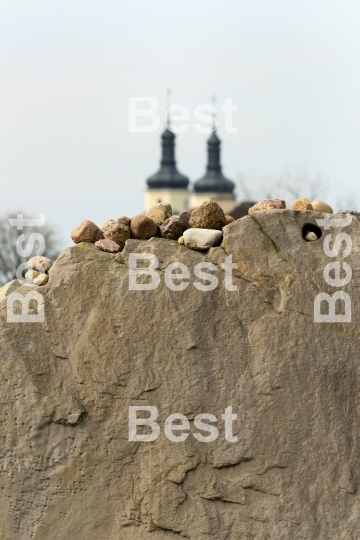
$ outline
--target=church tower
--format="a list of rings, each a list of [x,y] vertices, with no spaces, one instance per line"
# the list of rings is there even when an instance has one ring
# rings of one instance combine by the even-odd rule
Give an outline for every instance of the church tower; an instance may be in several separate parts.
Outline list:
[[[234,182],[228,179],[223,174],[220,159],[220,149],[221,141],[214,130],[207,142],[208,148],[208,160],[206,173],[203,177],[194,183],[193,192],[191,196],[191,207],[195,207],[200,205],[207,200],[213,200],[221,206],[225,214],[229,213],[235,207],[235,194],[233,193],[235,186]]]
[[[159,171],[155,174],[147,179],[147,188],[145,192],[145,208],[146,212],[152,206],[157,203],[170,203],[174,212],[180,212],[185,209],[189,208],[190,200],[189,201],[190,192],[188,191],[189,179],[178,171],[176,167],[175,154],[175,135],[167,127],[161,136],[162,142],[162,156]]]

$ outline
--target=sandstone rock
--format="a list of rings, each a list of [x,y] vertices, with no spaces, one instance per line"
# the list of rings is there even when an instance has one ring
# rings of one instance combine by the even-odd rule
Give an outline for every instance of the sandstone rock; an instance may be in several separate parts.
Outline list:
[[[333,209],[326,203],[322,201],[318,200],[311,202],[314,211],[319,212],[323,212],[332,214],[333,213]]]
[[[96,224],[88,220],[84,220],[72,231],[71,236],[72,240],[77,244],[83,242],[95,243],[96,241],[104,238],[103,232],[101,230]]]
[[[119,245],[115,242],[109,239],[110,238],[106,238],[95,242],[96,247],[105,252],[114,253],[118,253],[121,249]]]
[[[275,210],[284,209],[286,208],[286,204],[284,200],[276,199],[269,199],[267,200],[263,200],[257,203],[250,208],[249,207],[248,213],[251,214],[255,212],[267,210]]]
[[[204,251],[214,246],[218,246],[221,242],[223,235],[221,231],[215,230],[206,229],[198,228],[192,228],[186,230],[183,235],[185,245],[190,248],[195,250]]]
[[[184,243],[184,237],[182,236],[178,239],[178,243],[182,245],[184,245],[185,241]]]
[[[354,271],[349,285],[336,289],[324,281],[325,266],[336,259],[325,255],[322,242],[305,242],[301,236],[305,225],[323,217],[322,213],[285,210],[281,212],[257,212],[224,228],[223,244],[203,254],[157,238],[146,241],[128,240],[122,253],[110,258],[88,242],[67,248],[52,266],[50,283],[40,290],[45,306],[45,322],[32,324],[7,322],[7,297],[0,302],[0,392],[1,441],[0,538],[5,540],[210,540],[357,540],[360,528],[359,493],[360,463],[360,363],[358,359],[360,318],[360,275],[357,271],[360,221],[354,218],[349,226],[323,231],[323,235],[344,232],[350,235],[354,248],[345,260]],[[332,295],[339,289],[351,295],[351,323],[314,323],[314,300],[321,291]],[[129,290],[129,253],[156,255],[160,285],[151,291]],[[129,441],[129,406],[156,406],[161,434],[154,442]],[[171,442],[164,434],[165,419],[177,412],[189,419],[191,432],[184,442]],[[194,419],[200,413],[215,414],[219,436],[212,442],[196,441]],[[182,262],[189,270],[188,287],[181,291],[171,291],[164,282],[165,271],[172,262]],[[216,265],[206,270],[218,278],[218,287],[206,292],[195,287],[194,267],[203,262]],[[237,417],[232,423],[235,442],[226,441],[223,414],[229,406]],[[226,288],[223,262],[232,255],[234,292]],[[30,288],[23,285],[16,290],[24,295]],[[138,433],[151,433],[150,427],[138,429]],[[151,413],[140,410],[137,416],[149,417]]]
[[[226,222],[226,226],[227,225],[234,222],[235,220],[232,216],[228,215],[225,215]]]
[[[184,210],[179,215],[179,217],[185,231],[188,227],[188,225],[191,213],[190,211]]]
[[[21,287],[21,283],[16,279],[15,279],[2,286],[0,289],[0,301],[7,297],[9,295],[13,292],[15,292],[17,288]]]
[[[52,267],[53,263],[51,260],[46,257],[42,256],[33,256],[28,262],[28,268],[31,269],[36,270],[39,272],[43,273],[47,273],[50,269]]]
[[[291,204],[291,209],[296,211],[300,211],[313,210],[313,208],[311,202],[306,198],[300,198],[296,200]]]
[[[136,239],[143,240],[147,240],[153,237],[157,237],[158,228],[154,221],[148,217],[139,215],[131,219],[130,224],[131,238]]]
[[[310,231],[305,234],[304,239],[309,242],[318,240],[318,238],[314,231]]]
[[[197,208],[191,212],[190,218],[188,224],[188,228],[199,228],[220,230],[224,227],[226,223],[226,219],[223,211],[219,205],[214,201],[206,201],[201,205]]]
[[[110,219],[106,220],[103,225],[102,229],[105,239],[108,239],[114,242],[120,246],[120,249],[123,249],[125,243],[130,237],[130,220],[124,216],[120,216],[117,221]]]
[[[360,217],[360,212],[352,210],[340,210],[336,213],[339,214],[343,215],[345,214],[349,214],[358,217]]]
[[[173,240],[178,240],[178,238],[182,236],[184,229],[180,216],[174,215],[167,219],[164,223],[160,225],[159,229],[162,237]]]
[[[145,215],[151,219],[158,226],[159,226],[172,216],[172,208],[170,204],[166,203],[157,203],[148,210]]]

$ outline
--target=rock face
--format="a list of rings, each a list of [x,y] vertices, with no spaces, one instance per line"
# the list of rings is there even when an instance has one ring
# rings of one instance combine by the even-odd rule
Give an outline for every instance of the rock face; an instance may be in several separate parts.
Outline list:
[[[355,216],[347,227],[324,231],[319,241],[305,242],[302,228],[324,214],[277,210],[250,215],[225,227],[222,245],[205,253],[192,251],[182,245],[157,238],[148,241],[128,240],[121,255],[102,252],[92,244],[79,244],[65,250],[51,268],[49,284],[40,289],[46,306],[44,323],[7,323],[7,297],[0,302],[1,488],[0,538],[6,540],[157,540],[187,538],[194,540],[291,540],[356,540],[360,529],[360,365],[359,358],[360,294],[359,254],[360,222]],[[324,281],[323,273],[327,263],[335,261],[323,253],[324,236],[341,231],[350,235],[354,249],[346,259],[353,271],[351,282],[340,289],[351,295],[352,323],[314,323],[314,299],[321,291],[332,295],[336,289]],[[182,442],[171,442],[163,432],[166,418],[179,412],[189,420],[191,433],[200,433],[194,422],[197,415],[204,413],[215,415],[220,436],[211,442],[202,442],[191,434]],[[129,290],[129,255],[133,253],[154,254],[158,261],[160,285],[152,290]],[[129,406],[156,406],[161,435],[153,442],[129,441]],[[164,271],[173,262],[181,262],[189,268],[188,287],[174,292],[165,284]],[[219,286],[207,292],[197,288],[194,268],[200,263],[214,264]],[[232,428],[238,442],[226,441],[223,414],[230,405],[237,416]],[[232,283],[238,290],[225,289],[223,263],[230,254],[234,265]],[[21,285],[16,291],[25,294],[30,288]],[[138,427],[139,433],[149,434],[150,429]],[[147,281],[146,276],[139,277],[140,284]]]

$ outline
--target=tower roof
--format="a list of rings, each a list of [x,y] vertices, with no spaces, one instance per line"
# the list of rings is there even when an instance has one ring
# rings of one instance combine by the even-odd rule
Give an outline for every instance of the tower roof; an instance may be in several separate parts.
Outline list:
[[[166,127],[161,137],[162,141],[162,156],[159,171],[147,179],[147,184],[149,189],[163,188],[180,189],[187,189],[189,183],[189,179],[178,171],[176,167],[175,154],[175,134]]]
[[[209,138],[207,142],[208,148],[208,160],[206,173],[202,178],[195,182],[194,187],[194,192],[209,192],[228,193],[232,193],[235,187],[235,183],[223,176],[220,159],[220,150],[221,142],[215,130],[214,130]]]

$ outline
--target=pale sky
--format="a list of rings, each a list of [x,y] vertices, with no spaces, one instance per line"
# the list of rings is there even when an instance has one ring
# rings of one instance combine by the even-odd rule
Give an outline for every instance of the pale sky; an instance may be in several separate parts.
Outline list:
[[[105,219],[123,214],[130,217],[142,212],[145,180],[158,169],[160,128],[156,133],[128,133],[128,97],[153,96],[159,100],[161,114],[165,107],[167,87],[172,89],[172,103],[181,103],[190,110],[192,124],[194,108],[216,96],[218,107],[230,96],[238,107],[234,117],[237,134],[225,133],[222,114],[218,133],[223,142],[222,160],[224,173],[236,182],[241,174],[248,179],[251,190],[265,176],[276,178],[284,168],[305,167],[313,177],[320,172],[328,183],[325,199],[337,209],[346,202],[359,209],[360,154],[360,0],[303,0],[299,1],[279,0],[190,1],[174,2],[161,0],[129,2],[109,0],[0,0],[0,214],[22,208],[30,214],[42,213],[61,230],[63,245],[71,245],[70,232],[82,219],[89,219],[101,226]],[[206,163],[206,136],[190,128],[177,137],[177,161],[179,170],[194,181],[203,175]]]

